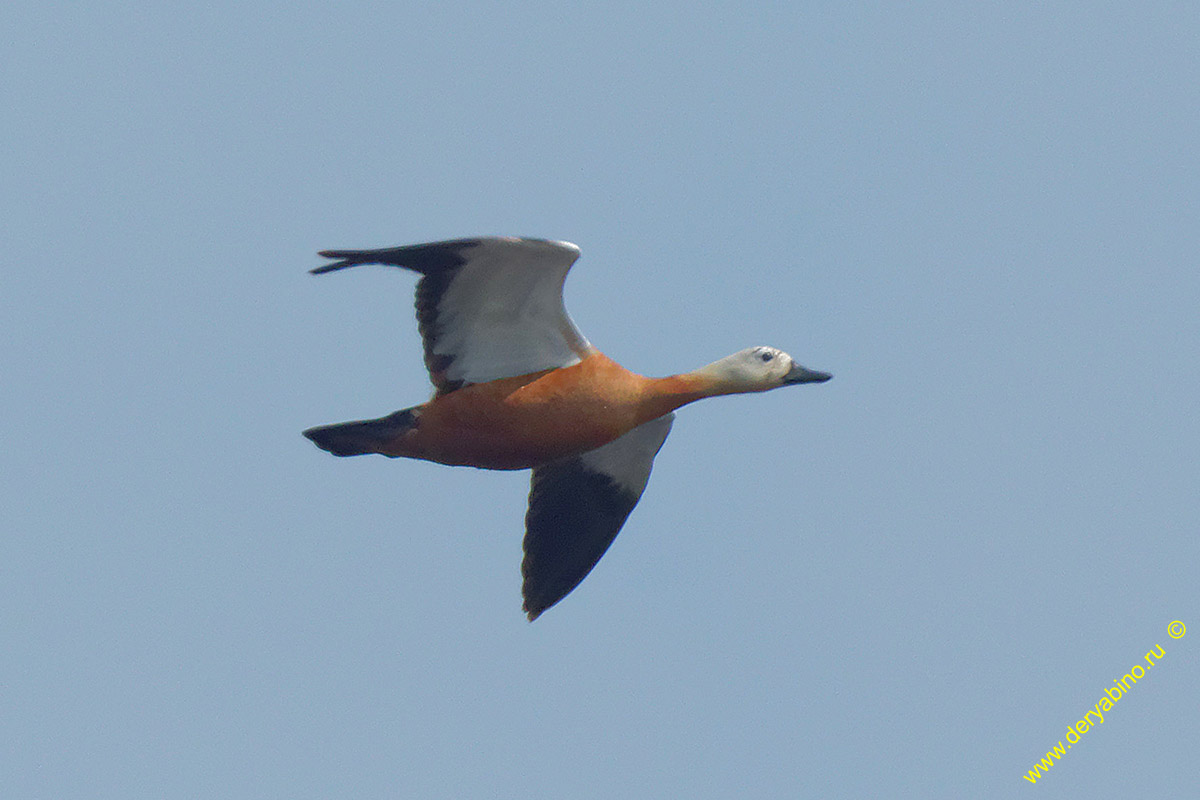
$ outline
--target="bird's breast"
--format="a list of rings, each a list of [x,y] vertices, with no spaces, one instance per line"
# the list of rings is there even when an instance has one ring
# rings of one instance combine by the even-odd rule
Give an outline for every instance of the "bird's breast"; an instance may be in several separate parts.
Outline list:
[[[443,463],[497,469],[525,469],[593,449],[614,440],[640,423],[641,392],[646,379],[631,373],[597,352],[572,366],[467,386],[436,398],[421,408],[420,419],[407,444],[412,451],[400,454]]]

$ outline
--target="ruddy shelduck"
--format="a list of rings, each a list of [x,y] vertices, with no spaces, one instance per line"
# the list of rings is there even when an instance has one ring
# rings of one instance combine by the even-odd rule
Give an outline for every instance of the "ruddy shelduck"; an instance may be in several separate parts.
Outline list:
[[[628,371],[591,346],[563,308],[564,279],[581,252],[574,244],[539,239],[484,237],[374,250],[329,250],[319,254],[336,261],[311,270],[315,275],[369,263],[402,267],[422,274],[416,289],[416,308],[426,364],[436,392],[429,402],[381,418],[315,427],[303,433],[319,447],[339,457],[372,453],[499,470],[533,469],[522,564],[524,610],[531,621],[576,588],[605,553],[643,493],[656,455],[671,429],[675,409],[700,399],[719,395],[765,391],[787,385],[828,381],[832,375],[799,366],[790,355],[771,347],[751,347],[691,372],[653,379]]]

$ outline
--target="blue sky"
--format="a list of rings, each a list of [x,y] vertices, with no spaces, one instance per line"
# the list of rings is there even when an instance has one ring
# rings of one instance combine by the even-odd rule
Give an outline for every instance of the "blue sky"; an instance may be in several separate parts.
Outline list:
[[[5,4],[0,172],[3,455],[0,459],[0,796],[39,797],[1009,797],[1187,796],[1200,786],[1198,540],[1200,232],[1200,21],[1186,4],[556,4],[214,3],[198,7],[80,2]],[[584,250],[565,291],[569,310],[590,341],[633,370],[654,376],[687,370],[749,345],[771,344],[836,377],[830,384],[708,401],[682,410],[640,505],[594,574],[532,626],[520,614],[520,543],[528,477],[377,458],[333,459],[299,436],[314,424],[385,414],[428,397],[408,275],[380,268],[312,278],[318,248],[386,246],[484,233],[572,240]],[[1033,787],[1021,777],[1154,645],[1167,655]],[[1166,635],[1173,619],[1194,627],[1180,640]]]

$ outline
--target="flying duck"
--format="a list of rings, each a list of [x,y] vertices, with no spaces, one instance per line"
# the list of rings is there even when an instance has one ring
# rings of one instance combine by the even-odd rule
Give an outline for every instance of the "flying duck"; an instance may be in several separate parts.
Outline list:
[[[829,381],[832,375],[803,367],[781,350],[764,346],[748,348],[691,372],[651,379],[625,369],[589,344],[565,311],[561,292],[568,272],[581,250],[568,242],[524,238],[482,237],[373,250],[328,250],[319,254],[335,261],[310,270],[315,275],[366,264],[403,267],[422,275],[416,286],[416,309],[426,364],[435,391],[430,401],[380,418],[314,427],[303,433],[320,448],[338,456],[377,454],[499,470],[532,469],[522,568],[524,610],[530,622],[571,592],[588,574],[609,547],[643,493],[655,458],[671,428],[675,409],[708,396],[765,391],[788,385]]]

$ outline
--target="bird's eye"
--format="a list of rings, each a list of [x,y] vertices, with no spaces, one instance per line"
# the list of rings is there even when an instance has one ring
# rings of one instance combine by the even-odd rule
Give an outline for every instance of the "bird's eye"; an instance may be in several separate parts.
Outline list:
[[[772,353],[768,352],[764,352],[760,354],[760,357],[763,362],[767,362],[771,361],[774,357]]]

